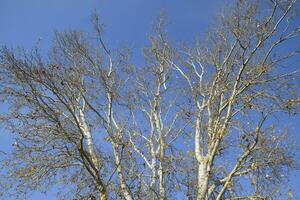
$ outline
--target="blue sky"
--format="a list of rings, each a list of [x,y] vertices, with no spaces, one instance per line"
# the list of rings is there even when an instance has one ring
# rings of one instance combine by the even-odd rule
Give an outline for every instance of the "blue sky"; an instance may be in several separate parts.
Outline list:
[[[167,16],[168,27],[167,31],[172,41],[190,41],[197,37],[202,37],[214,21],[216,13],[222,9],[230,0],[143,0],[0,0],[0,45],[17,46],[22,46],[26,48],[31,48],[39,41],[44,53],[46,53],[52,42],[53,34],[55,30],[60,31],[74,29],[86,32],[91,32],[92,28],[90,21],[92,12],[96,11],[99,15],[101,20],[104,24],[105,30],[105,39],[111,48],[126,47],[132,48],[136,54],[141,53],[142,48],[147,42],[147,37],[151,31],[152,25],[162,10]],[[0,127],[0,150],[10,150],[12,140],[3,127]],[[300,128],[299,123],[299,118],[287,121],[295,135],[296,140],[300,141],[300,137],[295,134]],[[50,192],[47,196],[36,193],[30,199],[56,199],[53,193]],[[294,173],[292,182],[294,188],[300,187],[300,171]]]
[[[149,1],[143,0],[128,0],[124,1],[108,0],[90,0],[86,1],[82,0],[28,0],[24,1],[18,0],[0,0],[0,22],[1,26],[0,43],[5,44],[22,45],[26,47],[31,47],[40,38],[43,44],[47,47],[53,35],[53,30],[78,29],[84,31],[90,31],[91,27],[90,20],[91,12],[96,11],[100,16],[106,27],[106,39],[116,45],[126,44],[135,47],[140,47],[145,40],[155,19],[161,11],[165,12],[169,21],[169,32],[178,39],[188,39],[195,35],[203,32],[202,30],[207,28],[212,19],[213,13],[220,9],[226,1],[222,0],[206,1],[208,0],[190,0],[188,3],[183,0],[167,0],[163,1],[159,0],[153,0]]]

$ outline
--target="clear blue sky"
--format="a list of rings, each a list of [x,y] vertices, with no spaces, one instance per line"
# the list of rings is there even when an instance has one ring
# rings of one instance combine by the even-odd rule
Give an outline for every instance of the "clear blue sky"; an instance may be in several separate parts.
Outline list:
[[[168,25],[168,33],[172,40],[177,41],[190,41],[197,36],[203,36],[213,21],[217,11],[220,11],[230,0],[128,0],[0,0],[0,45],[18,46],[22,46],[26,48],[32,48],[40,39],[40,42],[43,52],[47,52],[52,40],[54,30],[60,31],[74,29],[91,33],[92,27],[90,22],[91,12],[96,11],[105,25],[105,38],[109,45],[114,48],[127,46],[134,49],[135,54],[141,52],[142,48],[147,42],[147,37],[151,30],[153,23],[161,11],[164,11],[167,17]],[[0,131],[0,150],[10,150],[12,138],[1,126]],[[300,127],[299,117],[287,122],[295,134],[295,138],[300,142],[300,137],[296,135]],[[56,199],[53,193],[50,192],[47,196],[36,193],[30,199]],[[292,184],[294,188],[300,188],[300,172],[294,173]],[[300,198],[299,190],[297,195]]]

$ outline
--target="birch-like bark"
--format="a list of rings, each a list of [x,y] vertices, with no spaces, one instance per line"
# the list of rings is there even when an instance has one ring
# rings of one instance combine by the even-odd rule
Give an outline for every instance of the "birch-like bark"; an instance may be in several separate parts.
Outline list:
[[[116,167],[120,184],[121,189],[123,194],[122,194],[125,199],[128,200],[132,200],[132,198],[127,185],[126,182],[123,172],[123,168],[121,164],[121,158],[117,150],[117,146],[113,141],[113,147],[115,159]]]
[[[196,120],[195,137],[195,154],[198,164],[198,176],[197,195],[197,200],[202,200],[206,199],[208,188],[209,173],[207,165],[208,164],[207,160],[208,161],[207,157],[203,155],[201,148],[203,149],[204,148],[200,146],[201,140],[201,116],[200,111],[198,111],[199,113]]]
[[[156,166],[156,153],[154,147],[155,149],[154,144],[154,134],[152,130],[151,133],[152,131],[150,138],[150,145],[151,161],[151,176],[150,185],[151,199],[154,200],[155,200],[157,195],[156,196],[155,187],[157,173]]]
[[[156,96],[154,101],[153,112],[155,124],[157,130],[159,135],[159,153],[159,167],[158,171],[159,181],[159,198],[160,200],[164,200],[166,198],[165,189],[165,174],[164,169],[165,149],[165,137],[163,131],[163,126],[160,113],[159,113],[158,109],[160,102],[160,86],[164,83],[160,82],[159,83],[157,89],[157,91]],[[162,81],[164,79],[159,79],[159,81]]]
[[[208,187],[209,173],[207,169],[207,161],[206,157],[202,157],[204,158],[201,158],[200,163],[198,165],[198,187],[197,196],[197,200],[205,200],[207,196]]]
[[[164,200],[166,199],[165,188],[165,172],[164,167],[165,151],[165,146],[164,139],[160,139],[160,147],[159,158],[160,160],[158,173],[159,177],[159,188],[160,200]]]
[[[93,164],[97,171],[98,169],[99,171],[99,162],[94,149],[94,145],[92,135],[86,121],[85,115],[82,109],[79,109],[79,114],[78,119],[80,126],[81,129],[85,139],[87,147],[87,151],[90,157]],[[105,187],[102,182],[98,184],[98,188],[100,195],[99,199],[102,200],[108,200],[108,196],[107,191]],[[97,172],[94,173],[98,173],[98,171]]]
[[[113,131],[113,126],[115,127],[115,131],[117,131],[117,133],[113,136],[112,132],[109,134],[113,137],[112,140],[111,139],[115,158],[115,163],[117,171],[121,189],[122,193],[122,196],[127,200],[132,200],[132,195],[131,197],[130,191],[126,183],[126,180],[123,173],[124,171],[121,162],[121,158],[119,154],[118,149],[121,145],[117,142],[122,142],[123,134],[123,132],[121,128],[116,121],[114,117],[113,109],[112,104],[113,106],[113,100],[112,95],[110,91],[107,92],[108,102],[108,121],[109,131]],[[122,151],[126,147],[121,144],[122,146]]]
[[[82,131],[84,135],[84,138],[86,142],[87,150],[95,167],[99,170],[99,164],[94,148],[94,144],[93,140],[92,135],[88,126],[86,122],[85,115],[82,109],[79,109],[79,121]]]

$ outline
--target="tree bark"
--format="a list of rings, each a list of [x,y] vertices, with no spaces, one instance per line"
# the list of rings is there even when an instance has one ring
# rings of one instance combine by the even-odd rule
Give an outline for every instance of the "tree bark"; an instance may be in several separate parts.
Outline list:
[[[123,194],[121,195],[127,200],[132,200],[132,198],[129,190],[124,177],[123,172],[122,166],[121,164],[121,160],[120,156],[117,151],[117,145],[113,143],[114,152],[115,158],[116,167],[118,174],[120,185],[121,189]]]
[[[100,198],[98,199],[103,200],[108,200],[108,196],[106,190],[101,189],[103,190],[101,190],[100,188]]]
[[[164,138],[161,138],[160,151],[160,159],[158,175],[159,175],[159,190],[160,198],[158,199],[163,200],[165,200],[165,176],[164,178],[165,174],[164,168],[163,164],[164,166],[165,151],[165,147]]]
[[[87,146],[87,150],[95,167],[99,170],[99,163],[96,154],[94,150],[94,145],[92,137],[92,135],[88,126],[86,122],[84,113],[83,112],[81,108],[79,111],[79,120],[78,120],[80,124],[84,137]]]
[[[152,169],[151,170],[151,179],[150,184],[151,200],[155,200],[157,195],[156,196],[155,190],[156,174],[156,154],[154,150],[153,144],[152,143],[151,145],[151,158],[152,156],[151,165]],[[152,142],[153,143],[153,139]]]
[[[203,200],[207,199],[208,183],[209,177],[209,173],[207,169],[207,159],[205,157],[200,160],[201,161],[198,166],[198,187],[197,196],[197,200]]]

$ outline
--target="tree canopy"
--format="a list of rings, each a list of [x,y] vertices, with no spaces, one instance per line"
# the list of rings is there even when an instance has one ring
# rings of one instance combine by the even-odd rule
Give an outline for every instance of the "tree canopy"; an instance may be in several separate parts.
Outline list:
[[[299,42],[300,30],[297,9],[299,2],[295,0],[283,0],[249,1],[239,0],[219,16],[219,20],[203,40],[197,40],[191,45],[181,45],[170,42],[166,33],[165,18],[159,18],[144,50],[144,65],[136,65],[131,62],[129,49],[113,51],[106,44],[99,18],[94,14],[92,24],[98,39],[89,39],[85,33],[74,31],[56,33],[53,45],[47,58],[40,53],[39,48],[29,50],[2,47],[0,51],[0,100],[9,110],[2,113],[0,120],[16,137],[12,153],[1,155],[0,195],[13,195],[17,198],[22,198],[34,191],[45,191],[54,186],[62,186],[59,195],[60,199],[152,199],[195,199],[199,200],[246,199],[282,199],[281,192],[289,171],[298,168],[296,150],[288,129],[278,122],[279,117],[299,114],[300,96],[299,46],[295,46],[295,40]],[[293,199],[293,193],[289,191],[286,198]]]

